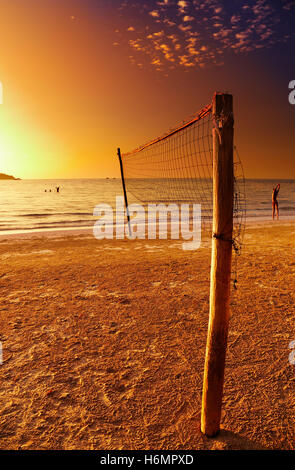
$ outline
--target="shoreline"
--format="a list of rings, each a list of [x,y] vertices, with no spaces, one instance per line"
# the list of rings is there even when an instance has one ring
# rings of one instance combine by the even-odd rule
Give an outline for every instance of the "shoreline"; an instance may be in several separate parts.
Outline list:
[[[94,224],[92,226],[72,227],[55,227],[43,229],[10,230],[0,232],[0,243],[7,239],[11,240],[14,239],[27,239],[44,237],[47,238],[56,238],[72,236],[79,236],[84,235],[93,236],[93,232]],[[292,225],[295,221],[295,217],[293,216],[285,217],[278,220],[273,220],[269,218],[259,218],[253,217],[246,219],[245,225],[245,229],[249,228],[274,227],[279,225],[284,226],[290,224]]]

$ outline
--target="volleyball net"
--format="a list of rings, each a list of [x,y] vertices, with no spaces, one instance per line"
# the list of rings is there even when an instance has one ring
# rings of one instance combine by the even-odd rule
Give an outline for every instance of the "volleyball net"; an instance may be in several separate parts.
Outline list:
[[[246,203],[243,170],[238,154],[234,146],[234,131],[233,98],[231,94],[215,93],[211,104],[204,108],[194,116],[174,129],[131,152],[123,154],[118,150],[126,207],[130,193],[144,203],[179,203],[201,204],[202,230],[210,229],[212,240],[210,286],[210,308],[204,372],[201,418],[201,430],[205,435],[214,436],[219,432],[220,426],[225,363],[229,322],[230,283],[234,265],[234,284],[236,288],[236,263],[232,264],[232,251],[240,255],[245,221]]]
[[[212,111],[212,104],[210,104],[175,128],[170,130],[165,134],[141,146],[130,152],[121,154],[122,176],[125,187],[127,200],[132,196],[144,204],[152,203],[159,204],[181,203],[200,204],[202,217],[202,231],[209,233],[212,229],[213,207],[213,144],[212,131],[216,124]],[[234,148],[233,169],[234,174],[233,229],[233,246],[236,253],[240,254],[245,223],[246,203],[244,175],[242,165],[236,148]]]

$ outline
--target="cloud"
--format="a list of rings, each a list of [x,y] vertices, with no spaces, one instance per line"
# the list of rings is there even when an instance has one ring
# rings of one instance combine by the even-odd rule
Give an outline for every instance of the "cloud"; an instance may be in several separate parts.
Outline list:
[[[162,63],[160,60],[161,59],[155,58],[153,60],[152,58],[151,64],[156,66],[159,67],[163,64]]]
[[[154,11],[150,11],[149,14],[153,17],[159,17],[159,12],[156,10],[152,10]]]
[[[232,24],[234,24],[238,23],[241,19],[241,15],[234,14],[234,16],[233,14],[230,20]]]
[[[194,20],[195,18],[191,16],[186,15],[186,16],[183,17],[183,21],[185,22],[189,22]]]
[[[155,32],[150,35],[150,36],[155,37],[161,37],[165,35],[163,30],[160,31],[156,32]]]
[[[131,2],[124,2],[121,6],[123,12],[120,16],[126,15],[126,27],[120,34],[120,44],[127,40],[130,47],[140,58],[133,59],[135,64],[152,67],[165,73],[172,68],[184,68],[188,69],[223,64],[223,60],[228,51],[240,55],[288,41],[295,36],[292,20],[288,16],[295,11],[295,0],[281,0],[277,3],[264,0],[249,0],[243,5],[239,2],[233,2],[230,13],[224,8],[225,1],[221,0],[151,0],[147,2],[135,0]],[[130,40],[130,35],[127,36],[126,31],[136,33],[136,39]]]
[[[164,43],[159,46],[166,60],[173,62],[175,61],[173,53],[171,50],[171,48],[166,44]]]
[[[295,8],[295,2],[294,0],[292,1],[288,1],[283,5],[283,9],[284,9],[288,11],[289,11],[293,8]]]
[[[170,27],[172,27],[176,25],[176,23],[168,19],[169,18],[164,18],[163,22],[169,26]]]
[[[177,4],[178,6],[179,12],[181,13],[185,13],[186,10],[188,6],[188,1],[184,0],[179,0]]]
[[[195,61],[192,61],[190,56],[188,55],[182,55],[180,56],[179,57],[179,64],[184,66],[185,67],[192,67],[196,65]]]
[[[183,26],[185,25],[181,24],[177,27],[182,31],[187,31],[191,29],[192,27],[191,25]]]

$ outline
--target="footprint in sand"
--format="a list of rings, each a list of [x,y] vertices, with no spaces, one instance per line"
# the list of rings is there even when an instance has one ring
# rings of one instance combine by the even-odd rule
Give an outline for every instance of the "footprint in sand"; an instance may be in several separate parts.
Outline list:
[[[99,393],[99,397],[104,404],[108,407],[111,406],[111,402],[104,391],[103,391]]]
[[[161,285],[163,283],[160,281],[156,282],[153,282],[152,285],[153,287],[157,287]]]

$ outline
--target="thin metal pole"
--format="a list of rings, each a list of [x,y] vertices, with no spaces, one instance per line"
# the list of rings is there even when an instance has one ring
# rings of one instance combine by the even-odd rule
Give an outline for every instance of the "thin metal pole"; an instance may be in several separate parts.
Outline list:
[[[125,204],[127,217],[128,224],[129,230],[129,234],[131,238],[131,231],[130,218],[128,206],[127,192],[126,191],[124,175],[122,160],[120,148],[117,149],[117,154],[119,159],[120,165],[121,174],[121,178],[123,190]]]

